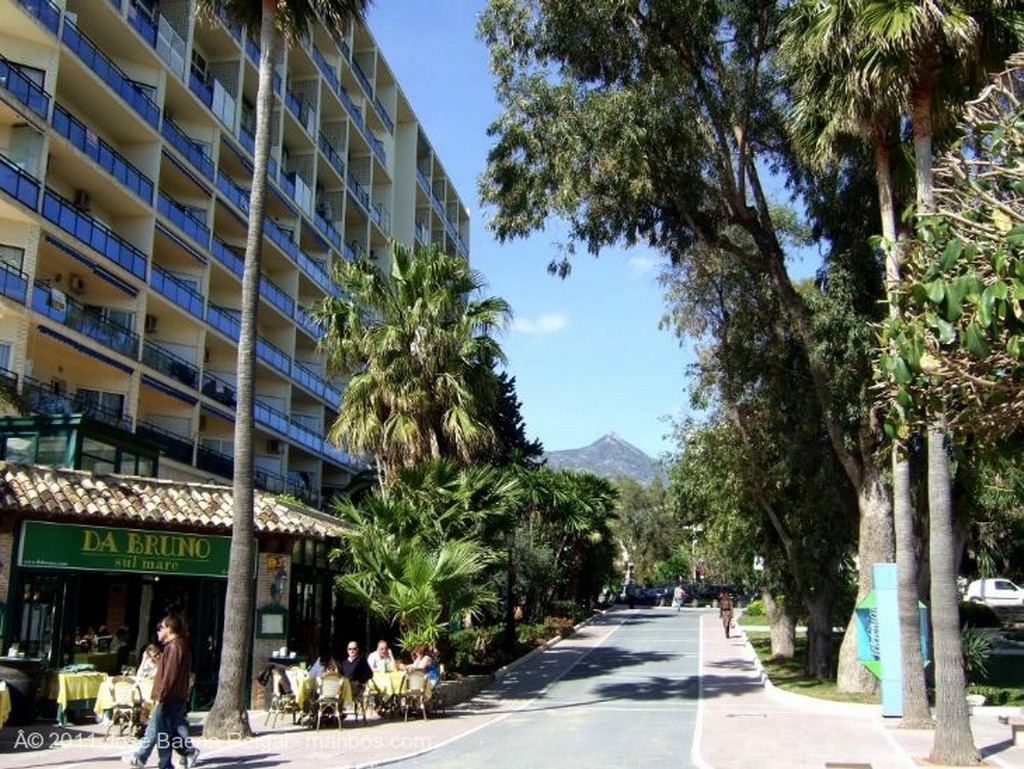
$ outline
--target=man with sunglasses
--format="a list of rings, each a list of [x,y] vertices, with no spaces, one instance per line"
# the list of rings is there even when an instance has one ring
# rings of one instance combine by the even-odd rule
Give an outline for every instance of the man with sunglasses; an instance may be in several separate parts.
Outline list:
[[[122,761],[135,768],[144,766],[155,746],[158,750],[159,769],[172,769],[172,750],[182,755],[182,769],[192,769],[198,762],[199,750],[192,745],[186,715],[187,700],[190,688],[191,657],[181,618],[169,614],[157,625],[157,638],[164,648],[158,659],[151,697],[155,703],[144,735],[138,749],[123,756]]]
[[[347,658],[340,663],[339,668],[342,675],[347,678],[355,684],[363,685],[372,678],[373,674],[371,669],[365,657],[360,654],[359,647],[356,642],[352,641],[347,644]]]

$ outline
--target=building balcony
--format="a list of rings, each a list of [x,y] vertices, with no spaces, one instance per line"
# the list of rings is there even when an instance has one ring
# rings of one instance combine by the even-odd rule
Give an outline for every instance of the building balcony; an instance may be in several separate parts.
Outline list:
[[[210,233],[205,224],[199,221],[183,206],[160,191],[157,198],[157,211],[168,219],[186,234],[201,245],[203,249],[208,249],[210,244]]]
[[[60,11],[53,3],[48,0],[18,0],[18,4],[22,7],[55,35],[57,34],[60,22]]]
[[[394,134],[395,127],[393,120],[381,101],[376,97],[373,99],[374,105],[376,111],[390,134]]]
[[[295,308],[295,302],[288,296],[286,292],[270,280],[265,276],[261,276],[261,286],[260,295],[283,312],[287,317],[292,318]]]
[[[149,11],[140,7],[134,2],[130,2],[128,7],[127,18],[129,23],[154,50],[157,46],[157,27],[150,15]]]
[[[234,408],[237,404],[237,390],[235,386],[209,372],[204,372],[202,378],[202,388],[201,392],[208,397],[224,405]]]
[[[291,376],[292,361],[290,357],[276,346],[261,337],[257,337],[256,342],[256,357],[287,376]]]
[[[134,193],[148,205],[153,205],[154,182],[105,141],[59,104],[55,104],[53,112],[52,123],[54,130]]]
[[[104,54],[71,22],[70,18],[65,17],[62,33],[62,40],[72,51],[76,53],[83,63],[120,96],[122,100],[155,129],[159,128],[159,109],[142,88],[133,81],[112,61]]]
[[[80,304],[59,291],[36,281],[33,292],[32,309],[48,318],[76,331],[99,343],[109,349],[134,360],[138,358],[140,340],[138,335],[133,331]]]
[[[240,256],[226,244],[214,236],[212,239],[211,252],[217,261],[223,265],[240,279],[243,277],[244,269],[244,258]]]
[[[222,173],[218,172],[216,180],[217,187],[225,196],[231,202],[241,211],[247,216],[249,212],[249,192],[242,189]]]
[[[27,300],[28,276],[12,266],[4,263],[0,263],[0,294],[21,304],[26,304]]]
[[[46,92],[23,74],[16,63],[10,61],[4,57],[0,55],[0,87],[6,88],[14,97],[29,109],[44,120],[47,118],[50,98]]]
[[[159,446],[161,455],[186,464],[191,465],[193,461],[194,446],[191,440],[153,424],[141,420],[136,423],[136,435],[144,438]]]
[[[345,178],[345,164],[341,157],[330,142],[321,134],[318,138],[318,143],[320,148],[331,165],[337,172],[341,178]]]
[[[24,376],[21,392],[22,399],[32,413],[47,415],[66,415],[79,414],[130,432],[133,428],[133,419],[122,412],[106,408],[94,400],[91,393],[79,392],[72,395],[58,391],[53,383],[46,383]]]
[[[189,138],[171,119],[165,116],[161,130],[162,136],[179,152],[205,177],[213,183],[215,174],[212,160],[204,151],[203,146]]]
[[[40,190],[40,182],[5,156],[0,153],[0,189],[34,211],[38,210]]]
[[[145,279],[148,260],[144,253],[113,232],[105,225],[77,208],[71,203],[48,187],[43,196],[43,216],[63,230],[89,246],[138,278]]]
[[[171,378],[192,389],[196,389],[199,375],[198,367],[192,363],[166,349],[158,343],[147,339],[143,342],[142,359],[145,364]]]
[[[205,313],[205,297],[196,291],[190,286],[180,281],[173,275],[153,264],[149,282],[151,287],[158,293],[199,320],[203,320]]]

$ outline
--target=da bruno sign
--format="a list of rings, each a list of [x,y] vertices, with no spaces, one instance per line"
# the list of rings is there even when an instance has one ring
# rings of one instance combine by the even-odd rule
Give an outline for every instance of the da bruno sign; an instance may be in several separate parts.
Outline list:
[[[231,537],[170,532],[25,521],[22,528],[19,567],[166,574],[190,576],[223,577],[227,576]]]

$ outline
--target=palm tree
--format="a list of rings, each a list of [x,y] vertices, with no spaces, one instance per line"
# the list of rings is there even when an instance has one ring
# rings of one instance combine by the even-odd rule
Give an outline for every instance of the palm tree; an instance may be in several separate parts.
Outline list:
[[[863,3],[858,0],[802,0],[789,8],[783,30],[781,52],[792,77],[792,116],[798,149],[813,166],[820,167],[837,159],[842,142],[852,136],[872,143],[885,259],[885,278],[889,315],[898,315],[897,293],[900,285],[901,247],[898,242],[890,155],[903,104],[900,71],[874,68],[876,79],[870,82],[863,76],[878,58],[877,41],[868,36],[860,23]],[[891,446],[893,514],[897,570],[902,674],[902,724],[908,728],[925,728],[933,725],[924,680],[919,638],[918,585],[910,468],[903,441],[897,436]],[[852,654],[854,633],[848,633],[844,643],[846,654]]]
[[[244,702],[244,686],[250,657],[252,630],[254,535],[254,461],[253,454],[256,328],[266,193],[266,178],[270,145],[270,122],[273,106],[272,76],[282,36],[289,40],[307,33],[314,21],[341,30],[350,17],[361,15],[370,0],[197,0],[197,9],[211,20],[219,10],[260,42],[259,82],[257,96],[253,180],[251,189],[242,285],[237,371],[237,397],[234,450],[232,534],[225,607],[225,622],[217,694],[203,725],[206,736],[224,739],[252,735]]]
[[[495,440],[489,417],[498,394],[498,381],[491,364],[505,359],[500,347],[490,334],[505,324],[511,313],[508,303],[497,297],[476,298],[486,283],[462,256],[444,254],[436,244],[415,253],[400,243],[393,243],[392,273],[386,274],[368,259],[337,263],[334,280],[345,290],[342,297],[327,297],[310,310],[326,329],[320,343],[330,375],[350,376],[338,418],[328,433],[331,439],[351,451],[374,454],[384,487],[392,485],[398,468],[445,456],[467,463],[491,448]]]
[[[1021,18],[1019,4],[1008,0],[992,0],[988,3],[887,0],[873,0],[865,5],[862,20],[867,33],[880,42],[877,72],[890,70],[895,65],[904,74],[914,145],[917,215],[928,215],[934,208],[933,152],[934,126],[951,115],[942,103],[968,91],[996,56],[1001,65],[1002,57],[1018,49]],[[927,435],[931,601],[936,673],[936,733],[930,760],[941,765],[968,765],[980,760],[973,739],[965,697],[966,687],[958,614],[957,567],[954,547],[952,502],[946,418],[941,409],[930,418]]]

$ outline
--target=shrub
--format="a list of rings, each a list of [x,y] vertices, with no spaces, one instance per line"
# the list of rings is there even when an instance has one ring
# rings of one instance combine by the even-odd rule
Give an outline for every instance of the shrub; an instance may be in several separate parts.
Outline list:
[[[760,599],[753,600],[744,607],[743,615],[747,617],[761,617],[765,616],[765,611],[763,601]]]
[[[991,608],[984,604],[972,602],[961,602],[959,606],[959,614],[961,627],[970,626],[976,628],[1001,627],[1001,622],[996,614]]]
[[[970,626],[965,626],[962,631],[961,636],[965,672],[969,682],[975,682],[985,677],[987,673],[986,665],[992,648],[989,640],[974,628]]]

